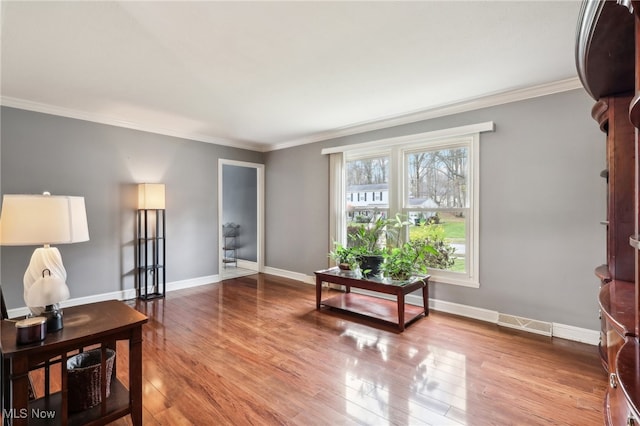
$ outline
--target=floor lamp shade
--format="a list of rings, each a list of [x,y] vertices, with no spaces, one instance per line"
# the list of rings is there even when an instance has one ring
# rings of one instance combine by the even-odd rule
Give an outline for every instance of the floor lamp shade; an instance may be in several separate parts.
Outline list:
[[[138,209],[143,210],[150,210],[165,209],[165,184],[158,184],[142,183],[138,185]]]

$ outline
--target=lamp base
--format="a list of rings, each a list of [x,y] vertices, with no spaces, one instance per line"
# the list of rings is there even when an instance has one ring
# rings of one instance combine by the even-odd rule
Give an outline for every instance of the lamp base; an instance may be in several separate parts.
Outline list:
[[[44,312],[42,314],[46,319],[47,329],[47,333],[54,332],[59,330],[63,328],[63,317],[62,310],[58,308],[53,305],[47,305]]]
[[[24,299],[27,306],[31,311],[33,315],[39,315],[43,314],[43,310],[47,303],[58,302],[69,297],[68,295],[54,298],[49,297],[43,300],[39,298],[34,299],[33,296],[42,292],[42,288],[36,293],[30,295],[30,291],[35,284],[45,278],[45,271],[48,270],[48,276],[58,278],[66,282],[67,274],[59,251],[56,247],[52,247],[48,246],[37,248],[33,253],[23,279],[24,287]]]

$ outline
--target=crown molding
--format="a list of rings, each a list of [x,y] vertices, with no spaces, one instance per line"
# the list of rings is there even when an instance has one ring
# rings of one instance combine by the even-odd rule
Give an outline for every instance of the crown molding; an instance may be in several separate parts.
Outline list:
[[[174,129],[160,127],[148,124],[127,121],[101,114],[87,112],[6,96],[0,97],[0,105],[26,110],[120,127],[180,138],[261,152],[273,151],[316,142],[382,129],[474,110],[574,90],[583,87],[578,77],[573,77],[567,79],[526,88],[507,91],[491,94],[459,102],[441,105],[436,107],[404,114],[396,115],[347,126],[276,144],[263,144],[232,140]]]
[[[269,150],[277,150],[362,133],[416,122],[475,110],[534,98],[568,91],[583,88],[578,76],[567,79],[525,88],[495,93],[459,102],[442,105],[432,108],[370,121],[315,134],[307,137],[271,145]]]
[[[175,129],[165,128],[147,124],[127,121],[102,114],[93,113],[16,98],[4,96],[0,98],[0,105],[19,109],[65,117],[136,130],[180,138],[221,145],[261,152],[264,151],[264,146],[259,144],[232,140],[195,133],[188,132]]]
[[[403,145],[437,139],[448,138],[452,138],[484,132],[491,132],[495,131],[495,125],[493,121],[467,125],[437,130],[416,134],[412,134],[372,141],[354,144],[344,145],[322,149],[321,154],[326,155],[341,152],[360,150],[369,150],[382,147],[387,148],[399,145]]]

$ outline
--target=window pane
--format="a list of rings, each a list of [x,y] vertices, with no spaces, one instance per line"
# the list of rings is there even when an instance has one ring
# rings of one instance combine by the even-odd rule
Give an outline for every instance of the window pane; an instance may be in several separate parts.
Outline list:
[[[389,198],[388,178],[389,174],[389,156],[378,156],[364,159],[350,160],[346,162],[346,205],[347,243],[351,244],[350,234],[355,233],[359,227],[368,226],[380,217],[388,218]]]
[[[406,180],[408,192],[405,197],[405,207],[432,208],[469,208],[468,189],[468,147],[455,147],[457,148],[429,150],[407,153],[405,157],[407,172]]]
[[[369,228],[373,226],[376,220],[388,217],[388,211],[385,209],[376,209],[355,208],[351,209],[348,209],[346,213],[347,235],[347,246],[351,248],[354,244],[351,235],[357,233],[359,228],[364,227]],[[378,245],[382,247],[385,242],[381,240]]]
[[[467,210],[460,210],[451,212],[419,211],[409,211],[408,216],[412,224],[409,230],[409,240],[422,240],[426,239],[429,244],[437,250],[438,254],[429,256],[428,268],[444,270],[455,272],[467,272],[466,251]]]

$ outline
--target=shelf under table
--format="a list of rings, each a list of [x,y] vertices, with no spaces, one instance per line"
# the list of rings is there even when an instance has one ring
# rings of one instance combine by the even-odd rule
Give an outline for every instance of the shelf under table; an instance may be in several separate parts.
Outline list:
[[[350,293],[343,293],[321,301],[322,305],[343,311],[371,317],[398,325],[398,306],[396,301],[389,300],[362,294],[349,292]],[[405,326],[425,314],[424,308],[404,303],[405,321]]]
[[[113,378],[111,382],[111,392],[106,401],[106,413],[104,417],[101,414],[101,405],[99,404],[86,410],[69,414],[68,421],[68,425],[106,424],[130,412],[129,405],[129,393],[125,386],[117,379]],[[47,397],[42,397],[30,402],[28,407],[29,425],[61,425],[61,416],[59,412],[61,405],[61,392],[56,392]]]

